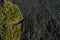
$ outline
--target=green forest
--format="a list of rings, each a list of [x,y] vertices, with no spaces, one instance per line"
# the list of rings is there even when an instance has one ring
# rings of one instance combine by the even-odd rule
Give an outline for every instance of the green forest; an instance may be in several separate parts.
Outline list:
[[[23,32],[21,30],[21,22],[20,24],[16,24],[19,22],[23,20],[23,15],[20,10],[18,6],[15,4],[13,4],[13,3],[6,0],[4,0],[2,5],[0,7],[0,36],[2,40],[20,40],[21,35]]]

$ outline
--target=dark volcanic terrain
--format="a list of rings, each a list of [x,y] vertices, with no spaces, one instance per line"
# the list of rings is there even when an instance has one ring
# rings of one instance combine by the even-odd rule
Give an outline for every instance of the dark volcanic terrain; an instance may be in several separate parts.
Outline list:
[[[24,19],[22,23],[23,24],[23,28],[25,32],[23,33],[22,40],[60,40],[60,1],[58,0],[15,0],[17,1],[13,0],[13,3],[17,4],[20,8],[20,9],[24,15]]]
[[[20,9],[24,16],[24,21],[23,19],[22,24],[24,32],[22,35],[22,40],[60,40],[60,1],[58,0],[12,0],[12,3],[17,4],[20,8]]]

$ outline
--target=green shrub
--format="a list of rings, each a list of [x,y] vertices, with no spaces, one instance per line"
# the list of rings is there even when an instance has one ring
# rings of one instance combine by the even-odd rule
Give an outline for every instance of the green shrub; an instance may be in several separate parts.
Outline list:
[[[17,24],[19,21],[23,20],[23,16],[18,6],[14,4],[12,4],[12,3],[5,0],[4,0],[3,5],[4,6],[0,7],[0,34],[2,35],[0,35],[2,39],[3,40],[20,40],[22,32],[21,29],[21,24]],[[16,25],[14,25],[15,23],[16,24]]]

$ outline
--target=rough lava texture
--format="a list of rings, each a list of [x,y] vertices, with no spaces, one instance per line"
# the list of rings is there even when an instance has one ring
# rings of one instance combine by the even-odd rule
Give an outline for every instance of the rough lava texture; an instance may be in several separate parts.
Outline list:
[[[24,16],[25,20],[24,18],[23,24],[23,28],[25,32],[23,35],[23,36],[22,40],[60,40],[60,1],[58,0],[17,0],[12,2],[16,4],[19,6],[20,6],[22,12],[23,12]]]
[[[24,31],[25,31],[22,37],[22,40],[60,40],[60,1],[58,0],[12,0],[13,2],[14,3],[18,5],[21,9],[21,11],[22,11],[24,15],[24,18],[23,23],[22,21]]]

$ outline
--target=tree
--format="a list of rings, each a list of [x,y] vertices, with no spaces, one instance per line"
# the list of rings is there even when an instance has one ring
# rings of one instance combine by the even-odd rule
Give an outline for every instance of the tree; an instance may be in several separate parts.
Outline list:
[[[18,6],[16,4],[12,4],[11,2],[4,0],[3,5],[4,6],[0,7],[0,35],[2,39],[3,40],[20,40],[21,36],[21,35],[23,32],[21,30],[21,23],[19,24],[17,24],[16,23],[17,23],[22,20],[23,20],[23,15],[20,10]],[[16,24],[17,25],[13,25],[15,24]]]

